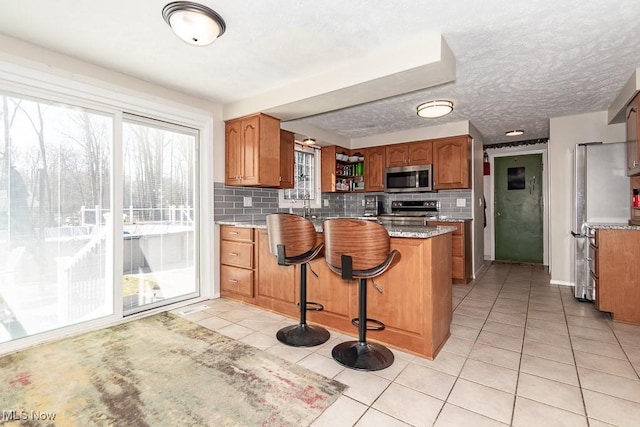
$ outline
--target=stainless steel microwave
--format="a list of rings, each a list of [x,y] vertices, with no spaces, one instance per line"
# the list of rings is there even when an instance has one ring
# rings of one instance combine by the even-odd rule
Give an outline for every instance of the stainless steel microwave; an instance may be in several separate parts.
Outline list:
[[[426,165],[405,166],[385,168],[385,192],[391,193],[402,192],[427,192],[432,191],[432,164]]]

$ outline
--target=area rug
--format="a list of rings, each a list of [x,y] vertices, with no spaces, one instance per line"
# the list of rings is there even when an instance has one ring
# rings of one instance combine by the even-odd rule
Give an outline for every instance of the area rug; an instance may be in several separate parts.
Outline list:
[[[30,425],[82,426],[95,425],[140,426],[180,425],[201,426],[307,426],[325,409],[339,397],[345,385],[247,345],[221,335],[170,313],[163,313],[128,323],[37,347],[0,358],[0,424],[13,421]]]

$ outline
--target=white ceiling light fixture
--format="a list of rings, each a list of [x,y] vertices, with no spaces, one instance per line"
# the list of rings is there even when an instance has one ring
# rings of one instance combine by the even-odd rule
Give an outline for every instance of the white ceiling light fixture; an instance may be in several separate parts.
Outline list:
[[[524,130],[518,129],[514,129],[516,130],[512,130],[505,132],[506,137],[507,136],[519,136],[524,134]]]
[[[316,140],[312,138],[308,137],[302,141],[302,144],[305,145],[314,145],[316,144]]]
[[[438,118],[447,115],[453,111],[453,102],[446,100],[433,100],[419,105],[417,108],[417,115],[421,117],[428,118]]]
[[[170,2],[162,9],[162,15],[164,19],[178,37],[187,43],[198,46],[205,46],[212,43],[225,32],[226,26],[225,22],[221,16],[211,9],[203,5],[197,3],[184,1]]]

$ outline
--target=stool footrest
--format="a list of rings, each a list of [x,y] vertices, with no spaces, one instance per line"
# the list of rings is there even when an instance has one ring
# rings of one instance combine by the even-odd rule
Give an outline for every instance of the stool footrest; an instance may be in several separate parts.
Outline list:
[[[324,306],[320,303],[314,302],[307,302],[306,305],[306,310],[309,311],[322,311],[324,310]],[[300,305],[299,301],[296,305],[299,307]]]
[[[366,321],[367,322],[366,329],[369,330],[374,330],[378,331],[380,330],[384,330],[386,326],[385,325],[384,323],[380,321],[375,319],[367,318]],[[358,328],[360,323],[358,318],[352,318],[351,323]],[[369,323],[373,323],[375,325],[369,325]]]

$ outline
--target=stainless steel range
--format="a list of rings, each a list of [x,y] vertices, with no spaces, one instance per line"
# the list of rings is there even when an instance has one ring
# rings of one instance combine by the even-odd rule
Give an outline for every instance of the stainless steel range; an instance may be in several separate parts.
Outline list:
[[[437,219],[440,203],[438,200],[427,200],[425,201],[411,200],[405,201],[393,201],[391,204],[391,213],[387,214],[381,214],[376,217],[381,224],[396,225],[415,225],[426,226],[428,221]]]

